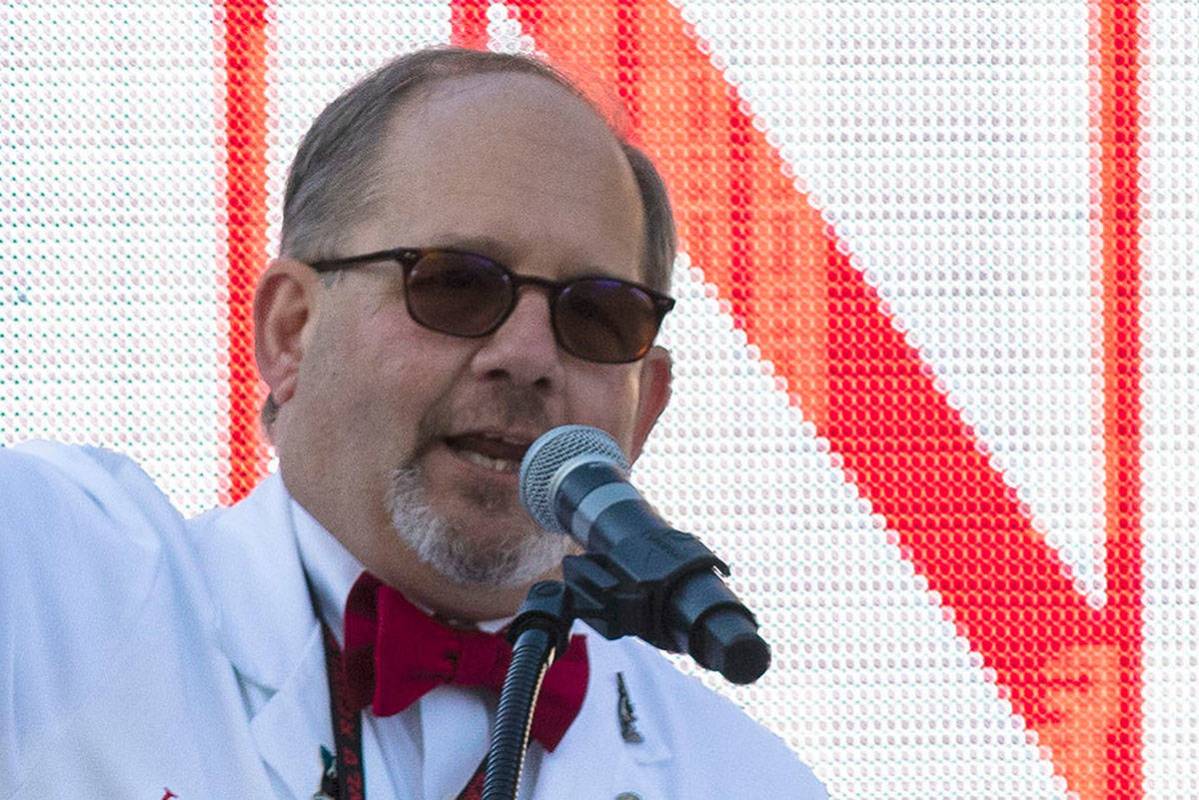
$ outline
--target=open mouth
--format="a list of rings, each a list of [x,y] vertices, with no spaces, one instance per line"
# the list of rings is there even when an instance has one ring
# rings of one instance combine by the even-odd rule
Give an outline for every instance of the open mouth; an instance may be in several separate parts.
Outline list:
[[[519,470],[521,461],[532,441],[527,439],[488,433],[467,433],[445,438],[445,442],[451,451],[465,460],[482,468],[501,474],[516,474]]]

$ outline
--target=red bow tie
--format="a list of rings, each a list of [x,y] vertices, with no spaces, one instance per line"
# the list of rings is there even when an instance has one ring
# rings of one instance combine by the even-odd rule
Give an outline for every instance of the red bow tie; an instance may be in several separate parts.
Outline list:
[[[363,573],[351,590],[346,604],[344,661],[351,700],[359,709],[370,705],[376,716],[390,716],[403,710],[437,685],[484,686],[499,694],[511,657],[511,646],[503,635],[451,628],[415,607],[398,591],[387,586],[369,573]],[[530,732],[549,752],[554,750],[579,712],[588,684],[588,666],[585,637],[574,635],[566,652],[560,655],[544,677]]]

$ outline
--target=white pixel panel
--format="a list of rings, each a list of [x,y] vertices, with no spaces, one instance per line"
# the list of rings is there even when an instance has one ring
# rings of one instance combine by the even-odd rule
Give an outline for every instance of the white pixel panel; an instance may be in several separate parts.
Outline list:
[[[1144,35],[1145,67],[1142,73],[1143,285],[1141,304],[1143,332],[1145,611],[1145,797],[1182,798],[1199,796],[1199,676],[1199,549],[1195,521],[1199,516],[1199,424],[1195,413],[1199,390],[1199,108],[1195,103],[1199,64],[1193,44],[1199,36],[1199,10],[1194,3],[1166,1],[1147,6]]]
[[[192,514],[215,504],[225,460],[218,440],[226,428],[228,381],[225,332],[222,120],[213,9],[207,2],[125,5],[103,4],[9,4],[0,12],[3,157],[0,175],[0,444],[41,437],[113,446],[136,458],[181,508]]]

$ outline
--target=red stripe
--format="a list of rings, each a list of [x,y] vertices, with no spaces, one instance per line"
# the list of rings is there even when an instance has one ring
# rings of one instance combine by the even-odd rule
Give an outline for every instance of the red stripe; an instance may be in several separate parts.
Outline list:
[[[638,130],[641,108],[641,101],[638,85],[641,75],[640,16],[640,0],[616,0],[615,37],[615,76],[617,93],[623,103],[631,133]]]
[[[490,0],[451,0],[450,6],[451,14],[451,43],[457,46],[481,50],[487,49],[489,41],[486,14],[490,4]]]
[[[1082,796],[1126,796],[1139,790],[1139,756],[1117,749],[1139,739],[1139,709],[1108,718],[1121,679],[1140,673],[1119,663],[1139,663],[1139,556],[1130,512],[1139,496],[1133,472],[1123,472],[1116,491],[1128,508],[1115,524],[1124,543],[1109,561],[1109,588],[1129,588],[1104,614],[1091,610],[1076,592],[1059,558],[1031,525],[1030,514],[988,459],[979,440],[934,384],[933,371],[908,344],[875,291],[851,264],[848,249],[791,182],[788,168],[751,122],[736,91],[703,54],[708,49],[666,0],[641,3],[642,97],[660,99],[644,111],[637,131],[661,167],[676,203],[683,246],[726,300],[729,311],[786,385],[790,396],[842,456],[846,473],[896,534],[898,543],[939,595],[946,612],[993,672],[1016,712],[1051,745],[1056,766]],[[511,4],[541,49],[567,68],[581,60],[586,68],[602,74],[613,43],[605,32],[621,6],[613,0],[578,2],[517,0]],[[754,260],[752,285],[748,281],[747,222],[770,221],[754,228],[754,249],[775,248],[786,257]],[[1115,414],[1138,413],[1126,386],[1109,404]],[[1127,381],[1136,361],[1125,341],[1121,361],[1108,367]],[[1135,63],[1135,51],[1118,42],[1103,55],[1117,63]],[[1120,429],[1117,463],[1127,463],[1133,443],[1127,426]],[[1127,263],[1117,275],[1125,296],[1131,288]],[[1126,175],[1118,184],[1126,194],[1136,185],[1125,161]],[[1127,136],[1128,119],[1118,118],[1113,129]],[[729,152],[730,141],[737,144],[728,162],[712,155]],[[1127,314],[1115,325],[1127,338]],[[1096,788],[1089,776],[1106,772]]]
[[[729,173],[727,205],[729,216],[729,244],[731,255],[729,267],[730,296],[735,306],[745,308],[747,312],[735,317],[735,322],[749,335],[753,335],[761,316],[748,311],[756,299],[753,282],[758,275],[752,255],[754,240],[751,228],[753,217],[763,204],[754,200],[753,193],[757,183],[752,176],[753,151],[746,129],[750,123],[739,107],[738,98],[734,92],[727,99],[727,157]]]
[[[1106,471],[1106,532],[1108,580],[1107,639],[1119,643],[1119,723],[1107,740],[1107,797],[1143,797],[1142,730],[1142,624],[1140,312],[1140,221],[1139,172],[1140,114],[1139,110],[1140,4],[1135,0],[1102,0],[1098,4],[1098,49],[1091,61],[1099,64],[1099,115],[1102,257],[1104,385],[1104,424]]]
[[[227,245],[228,343],[229,405],[227,439],[228,455],[228,478],[221,488],[221,502],[232,503],[243,498],[265,473],[266,453],[259,433],[258,416],[263,394],[253,356],[252,303],[256,280],[267,260],[266,173],[267,132],[265,79],[266,27],[266,0],[225,0],[223,6],[226,104],[225,108]]]

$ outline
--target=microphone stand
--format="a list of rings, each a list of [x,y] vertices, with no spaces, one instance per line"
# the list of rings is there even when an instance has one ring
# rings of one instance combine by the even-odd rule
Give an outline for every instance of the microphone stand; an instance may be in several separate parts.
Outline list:
[[[513,655],[503,684],[486,762],[483,800],[516,800],[520,776],[527,747],[533,712],[545,673],[558,654],[564,652],[574,617],[569,589],[563,582],[543,581],[532,586],[524,603],[509,628],[507,637],[513,644]]]
[[[718,671],[733,683],[744,684],[757,680],[770,664],[769,647],[757,633],[753,616],[722,583],[716,573],[728,576],[728,567],[691,535],[665,529],[634,538],[609,553],[568,556],[563,561],[564,582],[548,581],[535,583],[506,634],[515,649],[502,689],[486,763],[483,800],[515,800],[534,710],[543,677],[556,655],[565,651],[572,622],[580,618],[610,641],[632,634],[663,650],[690,653],[701,665]]]

